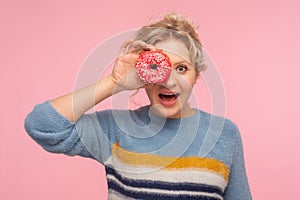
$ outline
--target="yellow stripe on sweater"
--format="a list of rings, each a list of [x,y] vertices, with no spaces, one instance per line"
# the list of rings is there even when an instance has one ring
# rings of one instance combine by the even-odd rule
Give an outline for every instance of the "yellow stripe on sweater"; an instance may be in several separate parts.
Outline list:
[[[112,154],[124,163],[131,165],[143,166],[152,167],[157,167],[167,169],[195,169],[204,170],[212,172],[219,174],[223,176],[227,183],[230,171],[226,164],[215,159],[210,158],[192,157],[178,157],[162,156],[150,154],[139,153],[133,152],[126,150],[119,146],[119,144],[114,144],[112,147]]]

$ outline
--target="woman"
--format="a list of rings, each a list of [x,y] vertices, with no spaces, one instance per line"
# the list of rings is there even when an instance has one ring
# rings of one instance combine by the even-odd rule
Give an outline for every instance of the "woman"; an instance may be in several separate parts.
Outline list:
[[[128,42],[121,48],[121,52],[115,63],[111,74],[88,87],[38,105],[34,109],[27,117],[25,121],[25,128],[32,138],[48,151],[70,155],[78,155],[95,159],[105,166],[108,184],[108,199],[209,199],[246,200],[251,199],[244,163],[241,139],[238,129],[234,123],[227,119],[213,115],[191,107],[188,102],[200,72],[205,69],[203,59],[201,44],[193,27],[189,21],[175,14],[169,14],[160,21],[140,29],[133,41]],[[149,50],[154,51],[158,50],[164,52],[170,60],[172,67],[170,75],[166,81],[161,83],[146,83],[139,78],[135,70],[136,61],[141,53]],[[95,105],[107,98],[122,91],[144,88],[151,104],[132,110],[109,110],[96,112],[88,115],[84,113]]]

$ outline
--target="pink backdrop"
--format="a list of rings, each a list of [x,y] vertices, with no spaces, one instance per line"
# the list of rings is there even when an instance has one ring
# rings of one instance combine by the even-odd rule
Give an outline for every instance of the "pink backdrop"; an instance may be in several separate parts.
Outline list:
[[[300,175],[300,163],[298,151],[300,125],[299,120],[299,103],[300,96],[299,77],[300,69],[299,65],[300,27],[299,1],[287,0],[270,1],[266,0],[242,1],[229,0],[225,1],[160,1],[136,1],[128,0],[120,5],[119,1],[111,0],[106,3],[99,1],[46,1],[30,0],[26,1],[2,0],[0,6],[1,35],[0,40],[1,83],[0,146],[0,200],[28,199],[32,200],[69,199],[78,200],[87,199],[91,200],[106,199],[106,186],[103,167],[91,160],[77,157],[69,157],[47,153],[27,136],[23,127],[24,118],[34,105],[72,90],[81,64],[94,47],[111,36],[140,26],[148,23],[152,16],[156,17],[160,14],[174,11],[190,17],[199,27],[200,38],[221,73],[226,91],[226,116],[238,124],[243,138],[247,171],[254,199],[300,199],[298,191]]]

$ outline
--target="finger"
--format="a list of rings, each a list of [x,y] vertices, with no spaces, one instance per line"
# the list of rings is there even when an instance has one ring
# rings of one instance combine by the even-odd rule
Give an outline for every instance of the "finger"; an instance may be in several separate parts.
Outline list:
[[[157,49],[153,46],[154,45],[148,44],[140,40],[135,40],[137,41],[133,41],[131,44],[131,48],[134,48],[136,50],[153,50]]]
[[[142,49],[143,51],[143,48],[146,48],[146,43],[145,43],[141,41],[127,40],[129,41],[124,42],[121,47],[120,49],[119,56],[120,56],[130,53],[134,53],[138,54]]]
[[[146,50],[146,51],[149,50],[153,50],[153,51],[157,49],[153,46],[153,45],[145,43],[145,42],[139,40],[131,41],[133,40],[129,41],[125,43],[124,44],[122,48],[122,52],[125,53],[134,53],[138,54]]]
[[[120,49],[119,55],[121,56],[122,55],[127,54],[132,42],[134,41],[132,40],[127,40],[129,41],[125,41],[122,45]]]

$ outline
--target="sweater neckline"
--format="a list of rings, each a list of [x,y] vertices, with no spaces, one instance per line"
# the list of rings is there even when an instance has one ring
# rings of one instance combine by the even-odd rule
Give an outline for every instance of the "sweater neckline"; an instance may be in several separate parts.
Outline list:
[[[148,123],[155,123],[161,124],[163,120],[165,125],[166,126],[170,128],[177,128],[180,126],[187,126],[197,122],[197,125],[200,121],[200,116],[201,114],[199,109],[191,108],[195,111],[193,115],[188,116],[180,118],[165,118],[157,115],[150,110],[150,105],[148,105],[146,106],[140,107],[137,111],[142,113],[143,117],[148,118]]]

